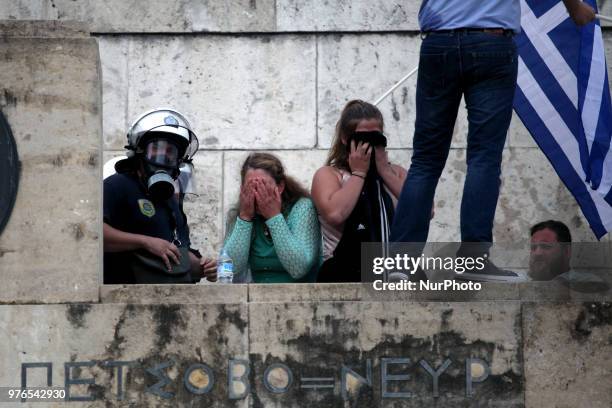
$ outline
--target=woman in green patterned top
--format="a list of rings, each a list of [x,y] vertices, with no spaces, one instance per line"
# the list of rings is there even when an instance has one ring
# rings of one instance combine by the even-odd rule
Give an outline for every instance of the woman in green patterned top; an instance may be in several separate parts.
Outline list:
[[[276,156],[266,153],[253,153],[248,156],[241,169],[241,184],[239,208],[235,221],[225,242],[225,249],[234,262],[234,280],[243,280],[250,268],[252,280],[257,283],[278,283],[314,281],[320,258],[321,235],[316,211],[307,191],[292,178],[286,175],[281,162]]]

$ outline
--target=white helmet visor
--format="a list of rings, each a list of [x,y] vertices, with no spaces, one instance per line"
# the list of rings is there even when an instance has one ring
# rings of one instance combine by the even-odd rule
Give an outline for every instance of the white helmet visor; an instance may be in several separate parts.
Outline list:
[[[197,196],[198,192],[196,188],[197,184],[194,167],[192,163],[182,163],[180,167],[180,173],[176,181],[175,180],[176,185],[175,186],[176,190],[174,191],[179,191],[184,194],[191,194]]]

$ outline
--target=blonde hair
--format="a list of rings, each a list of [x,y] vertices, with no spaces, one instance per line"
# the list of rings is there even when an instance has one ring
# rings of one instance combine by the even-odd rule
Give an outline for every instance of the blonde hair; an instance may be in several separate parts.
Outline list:
[[[350,170],[348,162],[349,151],[349,147],[343,143],[343,139],[347,139],[354,132],[358,125],[362,120],[375,119],[380,121],[381,131],[384,127],[383,115],[377,107],[367,102],[360,100],[351,100],[346,104],[336,125],[335,130],[335,136],[326,161],[326,165],[332,166],[346,170]]]

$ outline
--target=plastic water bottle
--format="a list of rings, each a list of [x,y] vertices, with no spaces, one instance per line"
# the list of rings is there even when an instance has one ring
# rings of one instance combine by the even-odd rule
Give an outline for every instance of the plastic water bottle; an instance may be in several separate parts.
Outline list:
[[[231,284],[233,281],[233,262],[229,255],[224,247],[221,252],[217,261],[217,279],[218,283]]]

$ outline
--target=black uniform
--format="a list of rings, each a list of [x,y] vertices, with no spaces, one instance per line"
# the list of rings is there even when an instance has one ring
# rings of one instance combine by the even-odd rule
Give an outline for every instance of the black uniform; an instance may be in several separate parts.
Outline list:
[[[186,217],[179,202],[175,196],[166,201],[156,201],[148,194],[144,185],[133,172],[115,174],[104,180],[103,203],[103,218],[105,223],[121,231],[155,237],[174,242],[175,228],[178,241],[177,246],[189,247],[190,243],[188,226]],[[175,275],[159,274],[159,279],[154,278],[155,282],[148,280],[144,282],[134,274],[131,266],[133,252],[104,252],[104,284],[140,283],[191,283],[193,280],[190,273],[179,276]]]

